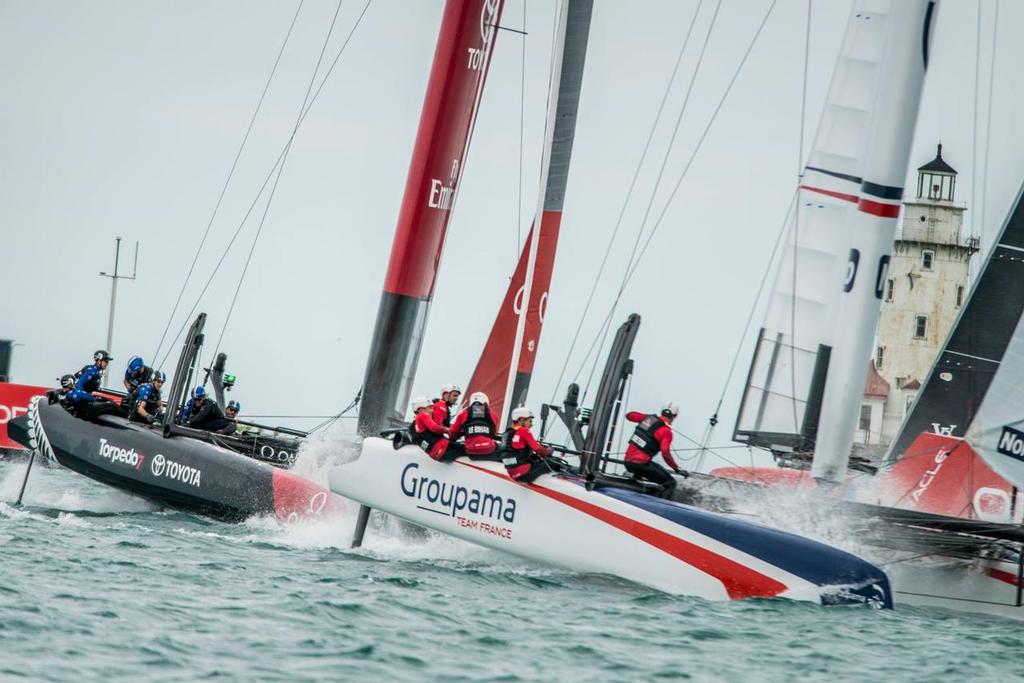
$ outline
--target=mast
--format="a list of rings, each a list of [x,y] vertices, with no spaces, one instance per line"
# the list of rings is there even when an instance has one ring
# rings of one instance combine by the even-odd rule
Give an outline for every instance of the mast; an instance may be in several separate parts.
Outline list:
[[[933,2],[893,0],[884,16],[884,30],[882,58],[877,67],[880,72],[856,212],[847,217],[849,254],[837,312],[835,343],[832,349],[811,473],[816,479],[838,483],[844,480],[856,428],[859,408],[864,389],[865,367],[871,355],[900,207],[927,64],[931,24],[935,7]]]
[[[366,436],[403,420],[415,373],[444,241],[489,66],[503,0],[447,0],[445,7],[401,208],[367,362],[358,432]]]
[[[540,187],[544,190],[539,198],[537,212],[511,281],[467,390],[482,391],[491,398],[491,407],[501,416],[503,425],[512,408],[524,403],[537,353],[553,268],[570,165],[592,13],[593,0],[566,0],[559,17],[559,36],[554,49]]]

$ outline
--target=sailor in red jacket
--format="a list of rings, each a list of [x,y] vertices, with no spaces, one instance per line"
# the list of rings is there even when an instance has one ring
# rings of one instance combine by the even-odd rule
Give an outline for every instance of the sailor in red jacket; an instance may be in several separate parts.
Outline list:
[[[678,408],[674,402],[668,402],[662,409],[660,414],[646,414],[636,411],[627,412],[626,418],[630,421],[638,423],[630,440],[624,457],[626,469],[636,477],[661,485],[661,497],[670,499],[676,486],[676,481],[666,469],[653,461],[653,457],[660,453],[665,461],[674,472],[681,473],[671,454],[672,430],[670,426],[678,413]]]
[[[546,457],[552,454],[552,450],[536,441],[530,430],[534,417],[532,412],[523,406],[511,411],[512,425],[506,432],[503,440],[502,461],[512,479],[524,483],[530,483],[542,474],[553,472],[553,468],[545,462]]]
[[[494,459],[485,457],[495,453],[496,447],[497,426],[499,419],[490,407],[487,395],[481,392],[475,392],[470,395],[468,407],[460,412],[456,417],[449,431],[449,441],[454,441],[464,434],[464,451],[472,458],[485,459]]]
[[[434,399],[432,411],[432,416],[435,422],[442,425],[446,428],[450,427],[452,423],[452,408],[458,404],[458,400],[461,394],[461,388],[456,384],[449,383],[442,388],[441,398]]]
[[[413,400],[411,406],[414,413],[414,418],[408,430],[412,443],[418,445],[432,458],[439,461],[445,461],[451,459],[446,457],[449,444],[448,434],[444,426],[435,421],[431,414],[432,401],[424,397],[420,397]]]

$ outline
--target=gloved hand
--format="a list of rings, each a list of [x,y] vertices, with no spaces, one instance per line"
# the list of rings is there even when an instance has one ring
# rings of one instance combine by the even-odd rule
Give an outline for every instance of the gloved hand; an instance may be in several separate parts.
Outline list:
[[[682,476],[684,478],[689,478],[690,474],[688,471],[681,469],[677,468],[674,470],[675,474]]]

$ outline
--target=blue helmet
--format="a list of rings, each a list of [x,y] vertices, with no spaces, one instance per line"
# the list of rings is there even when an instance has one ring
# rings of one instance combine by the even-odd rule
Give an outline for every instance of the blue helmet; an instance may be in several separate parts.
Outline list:
[[[157,370],[153,372],[151,382],[166,382],[166,374],[161,371]]]
[[[135,374],[142,370],[145,366],[144,361],[140,356],[133,356],[129,361],[127,367],[128,370],[131,374]]]
[[[237,413],[241,411],[241,405],[239,401],[233,400],[228,403],[226,407],[227,410],[232,410]]]
[[[193,389],[192,396],[194,399],[205,398],[207,393],[204,387],[198,386]]]

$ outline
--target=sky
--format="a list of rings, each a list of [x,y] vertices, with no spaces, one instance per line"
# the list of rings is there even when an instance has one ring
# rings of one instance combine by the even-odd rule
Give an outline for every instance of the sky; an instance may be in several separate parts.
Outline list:
[[[6,294],[0,298],[0,338],[14,339],[13,380],[44,385],[90,361],[93,350],[106,346],[110,291],[116,237],[122,237],[122,274],[139,242],[137,278],[119,283],[112,353],[116,372],[135,353],[151,362],[208,223],[212,226],[170,330],[177,333],[240,223],[240,234],[198,304],[206,313],[209,348],[219,336],[238,382],[232,393],[248,415],[331,415],[349,403],[361,383],[443,5],[441,1],[373,0],[296,136],[257,242],[252,247],[264,201],[243,225],[241,221],[292,130],[338,3],[305,0],[215,219],[214,209],[299,2],[181,1],[170,3],[0,0],[0,250]],[[724,394],[713,444],[728,445],[760,315],[745,338],[742,334],[818,119],[851,3],[811,1],[810,40],[804,60],[808,0],[778,0],[748,60],[694,157],[700,139],[771,1],[723,0],[700,60],[716,2],[596,0],[559,249],[529,405],[561,397],[570,378],[586,384],[591,367],[582,360],[611,304],[646,209],[656,218],[692,155],[693,161],[615,312],[616,325],[632,312],[642,315],[628,408],[649,411],[672,399],[682,408],[675,427],[698,440]],[[555,2],[507,0],[502,24],[528,33],[500,32],[444,252],[413,394],[435,395],[446,382],[467,383],[488,334],[536,204]],[[913,169],[930,160],[940,139],[946,160],[960,172],[957,199],[968,202],[967,227],[990,241],[1020,187],[1024,161],[1020,95],[1008,83],[1024,48],[1010,42],[1007,27],[1024,22],[1024,3],[942,0],[906,187],[917,188]],[[659,126],[562,385],[555,386],[680,47],[699,4],[696,23]],[[325,54],[332,60],[365,6],[364,0],[344,0]],[[701,61],[659,191],[654,183],[697,62]],[[226,328],[225,321],[250,248],[252,259]],[[725,461],[750,462],[744,449],[722,450]],[[269,418],[267,422],[307,427],[320,420]],[[806,64],[805,124],[800,129]]]

